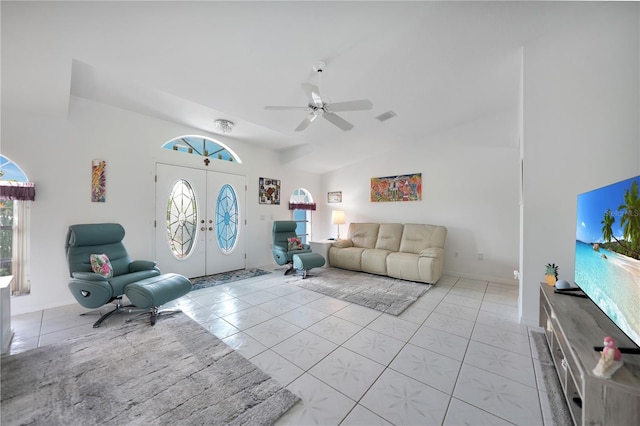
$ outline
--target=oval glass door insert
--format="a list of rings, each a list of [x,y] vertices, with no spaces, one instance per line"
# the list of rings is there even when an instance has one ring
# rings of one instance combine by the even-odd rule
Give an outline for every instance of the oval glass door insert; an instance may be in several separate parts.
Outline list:
[[[216,226],[218,246],[223,253],[231,253],[236,245],[239,229],[239,219],[238,204],[236,194],[231,185],[225,184],[221,189],[219,193],[216,205]]]
[[[193,249],[196,240],[197,226],[197,201],[192,186],[185,179],[180,179],[175,183],[168,199],[167,214],[167,235],[170,248],[173,255],[178,259],[183,259],[189,256]]]

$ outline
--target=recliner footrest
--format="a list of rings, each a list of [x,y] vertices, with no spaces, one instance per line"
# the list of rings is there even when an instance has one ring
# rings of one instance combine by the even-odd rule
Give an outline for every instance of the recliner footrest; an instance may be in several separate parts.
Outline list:
[[[325,264],[325,260],[323,256],[317,253],[305,253],[301,254],[297,254],[293,255],[293,268],[297,270],[303,270],[305,277],[307,271],[315,267],[321,267]]]
[[[188,293],[191,289],[192,285],[189,279],[181,275],[173,273],[168,273],[158,276],[149,278],[127,285],[125,289],[125,294],[132,304],[140,308],[155,308],[180,297]]]

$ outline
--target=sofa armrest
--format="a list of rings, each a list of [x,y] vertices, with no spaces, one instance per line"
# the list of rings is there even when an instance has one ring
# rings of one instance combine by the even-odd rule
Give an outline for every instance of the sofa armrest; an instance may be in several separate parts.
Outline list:
[[[133,260],[129,265],[129,271],[130,273],[148,270],[158,269],[156,267],[156,263],[155,261],[143,260]]]
[[[99,274],[92,272],[74,272],[73,271],[72,276],[74,279],[90,281],[99,281],[107,283],[108,282],[107,278]]]
[[[354,245],[352,241],[347,239],[345,240],[338,240],[334,242],[331,246],[332,247],[342,248],[353,247]]]
[[[441,248],[432,247],[421,250],[419,253],[419,256],[422,257],[439,258],[443,256],[444,250]]]

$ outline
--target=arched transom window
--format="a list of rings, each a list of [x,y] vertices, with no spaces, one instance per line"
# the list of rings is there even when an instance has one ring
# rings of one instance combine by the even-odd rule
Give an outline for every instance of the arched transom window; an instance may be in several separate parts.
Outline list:
[[[242,163],[239,157],[228,147],[222,143],[203,136],[190,135],[188,136],[181,136],[165,143],[162,148],[184,153],[205,157],[214,160],[218,160],[231,162]]]

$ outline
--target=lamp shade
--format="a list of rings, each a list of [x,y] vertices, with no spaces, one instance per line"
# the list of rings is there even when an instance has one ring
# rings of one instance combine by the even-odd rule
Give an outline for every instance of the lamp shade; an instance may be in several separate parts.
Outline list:
[[[345,212],[340,210],[333,210],[332,213],[332,223],[337,225],[341,224],[345,224]]]

